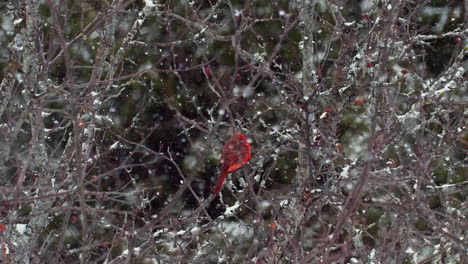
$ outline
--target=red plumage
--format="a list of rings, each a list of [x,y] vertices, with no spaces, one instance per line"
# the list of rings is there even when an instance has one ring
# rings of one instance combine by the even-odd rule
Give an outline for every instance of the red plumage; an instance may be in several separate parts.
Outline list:
[[[216,186],[213,191],[214,195],[218,195],[220,191],[227,176],[228,172],[236,170],[243,166],[251,157],[251,147],[244,135],[240,133],[237,133],[227,141],[223,148],[220,161],[221,170]]]

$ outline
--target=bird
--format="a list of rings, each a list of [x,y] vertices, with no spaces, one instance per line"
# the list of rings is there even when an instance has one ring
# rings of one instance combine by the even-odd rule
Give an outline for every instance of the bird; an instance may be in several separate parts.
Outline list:
[[[222,150],[220,161],[220,166],[221,168],[219,177],[215,187],[213,190],[213,195],[218,195],[222,188],[224,182],[229,172],[234,171],[242,167],[251,157],[251,146],[248,141],[245,135],[239,133],[235,133],[225,144]]]

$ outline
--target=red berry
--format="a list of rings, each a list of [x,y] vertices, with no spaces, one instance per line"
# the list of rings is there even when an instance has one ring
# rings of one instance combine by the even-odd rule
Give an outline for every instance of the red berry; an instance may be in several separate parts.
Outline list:
[[[408,74],[409,73],[407,69],[402,69],[401,72],[403,75]]]
[[[365,65],[369,68],[370,68],[374,66],[375,65],[371,62],[369,62]]]
[[[324,111],[325,112],[330,112],[331,110],[331,106],[325,106]]]
[[[277,228],[277,224],[274,220],[270,225],[271,230],[275,230]]]
[[[72,215],[70,218],[70,223],[75,224],[77,223],[78,219],[79,218],[75,215]]]
[[[10,203],[6,201],[2,201],[1,204],[4,208],[9,209],[11,208]]]
[[[343,147],[341,143],[337,143],[336,146],[337,150],[340,152],[341,152]]]
[[[355,103],[355,105],[360,105],[362,102],[363,101],[359,98],[356,98]]]
[[[85,127],[85,124],[83,120],[81,119],[79,119],[78,122],[78,126],[81,128]]]

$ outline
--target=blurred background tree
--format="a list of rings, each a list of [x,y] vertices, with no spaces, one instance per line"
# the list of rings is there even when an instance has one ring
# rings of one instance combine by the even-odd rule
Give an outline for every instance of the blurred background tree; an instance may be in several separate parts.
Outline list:
[[[388,0],[338,1],[279,0],[265,1],[203,0],[184,1],[130,0],[95,1],[54,0],[19,0],[0,3],[0,79],[0,259],[5,263],[466,263],[467,135],[466,131],[467,1],[410,1]],[[253,158],[241,169],[229,175],[220,196],[206,202],[218,177],[221,147],[237,131],[246,135],[253,148]]]

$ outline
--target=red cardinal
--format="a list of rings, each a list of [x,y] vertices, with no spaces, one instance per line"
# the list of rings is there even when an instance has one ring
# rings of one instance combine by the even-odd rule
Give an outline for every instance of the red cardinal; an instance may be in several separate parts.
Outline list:
[[[248,161],[251,157],[251,147],[244,135],[240,133],[236,133],[232,138],[228,140],[226,144],[224,145],[220,161],[221,169],[220,175],[217,182],[215,189],[213,191],[214,195],[218,195],[227,176],[228,172],[233,171],[238,169]]]

